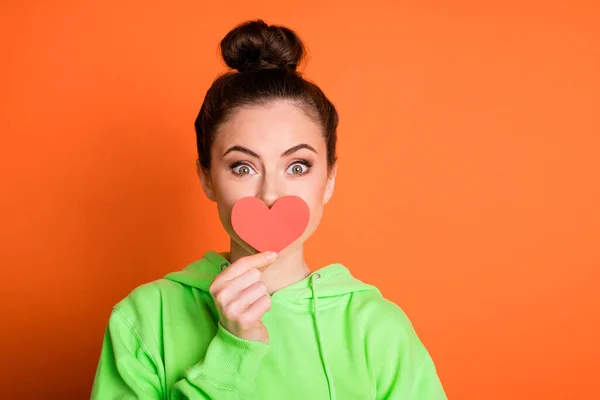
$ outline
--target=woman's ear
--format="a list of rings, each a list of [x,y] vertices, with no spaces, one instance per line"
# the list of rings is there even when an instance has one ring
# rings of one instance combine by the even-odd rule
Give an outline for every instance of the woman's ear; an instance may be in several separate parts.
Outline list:
[[[196,171],[199,178],[200,178],[202,187],[205,194],[210,201],[216,202],[216,197],[211,177],[210,176],[210,172],[205,170],[200,164],[199,159],[196,159]]]
[[[324,197],[324,204],[327,204],[331,198],[333,194],[337,172],[337,162],[332,168],[330,173],[329,174],[325,190]]]

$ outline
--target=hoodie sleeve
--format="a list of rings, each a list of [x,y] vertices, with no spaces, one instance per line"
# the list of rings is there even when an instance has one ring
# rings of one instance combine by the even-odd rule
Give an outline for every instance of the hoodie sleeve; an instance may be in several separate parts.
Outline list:
[[[204,359],[187,371],[185,378],[176,383],[173,387],[172,399],[195,399],[252,400],[257,399],[255,388],[255,379],[260,365],[269,348],[267,344],[239,338],[228,331],[219,323],[216,335],[209,345]]]
[[[91,400],[97,400],[112,399],[116,398],[123,399],[163,399],[163,392],[156,362],[144,346],[139,336],[118,310],[114,309],[112,313],[105,333],[104,340],[92,390]]]
[[[386,300],[382,307],[377,312],[373,313],[374,319],[368,331],[367,342],[368,359],[376,382],[376,400],[448,400],[437,373],[432,358],[418,337],[405,313],[394,303]]]
[[[268,345],[262,343],[240,339],[229,332],[219,324],[216,335],[210,343],[204,358],[197,364],[188,369],[184,377],[173,385],[169,399],[210,400],[215,399],[224,400],[255,400],[254,382],[258,368],[268,349]],[[116,308],[112,314],[105,334],[104,341],[91,395],[92,400],[115,399],[166,399],[168,391],[163,380],[160,366],[144,344],[140,336]]]

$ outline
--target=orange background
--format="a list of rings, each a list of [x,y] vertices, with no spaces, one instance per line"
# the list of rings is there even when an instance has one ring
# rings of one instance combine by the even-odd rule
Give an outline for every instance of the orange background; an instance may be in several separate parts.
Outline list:
[[[600,112],[600,7],[592,2],[410,2],[406,1],[330,2],[159,2],[114,0],[101,2],[2,2],[0,84],[2,148],[2,276],[1,383],[3,398],[88,398],[110,308],[136,286],[181,268],[210,249],[227,249],[214,204],[205,199],[193,168],[196,155],[193,123],[208,85],[224,67],[215,50],[221,37],[237,23],[258,17],[296,29],[311,50],[306,74],[323,88],[340,111],[339,147],[340,169],[335,193],[319,229],[307,245],[308,261],[314,268],[330,262],[344,262],[358,278],[374,284],[406,311],[435,360],[450,399],[599,399],[600,319],[599,273],[600,259]]]

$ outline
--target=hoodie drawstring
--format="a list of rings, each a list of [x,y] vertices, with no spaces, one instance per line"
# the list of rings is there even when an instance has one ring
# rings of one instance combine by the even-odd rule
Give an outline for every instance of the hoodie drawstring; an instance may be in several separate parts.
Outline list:
[[[311,275],[310,284],[313,296],[314,306],[314,318],[317,337],[320,353],[322,363],[325,373],[328,386],[330,400],[336,400],[335,389],[332,376],[328,366],[325,354],[323,342],[321,336],[319,320],[318,315],[318,310],[316,290],[315,281],[319,280],[322,276],[318,273],[313,273],[315,274]]]

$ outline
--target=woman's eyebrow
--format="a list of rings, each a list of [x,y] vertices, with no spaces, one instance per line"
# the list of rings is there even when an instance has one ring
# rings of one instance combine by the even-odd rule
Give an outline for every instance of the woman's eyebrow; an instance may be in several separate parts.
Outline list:
[[[227,149],[223,155],[224,158],[228,153],[235,151],[241,152],[256,158],[261,158],[258,154],[251,150],[242,146],[236,145]]]
[[[234,145],[228,149],[224,152],[223,157],[224,157],[231,152],[236,151],[249,155],[256,158],[260,159],[259,155],[253,151],[245,147],[237,145]],[[288,156],[302,149],[307,149],[314,152],[316,154],[318,154],[316,150],[311,146],[307,144],[304,143],[294,146],[282,153],[281,157]]]
[[[281,157],[289,156],[290,155],[301,149],[307,149],[314,152],[316,154],[318,154],[316,150],[311,146],[303,143],[303,144],[296,145],[282,153]]]

